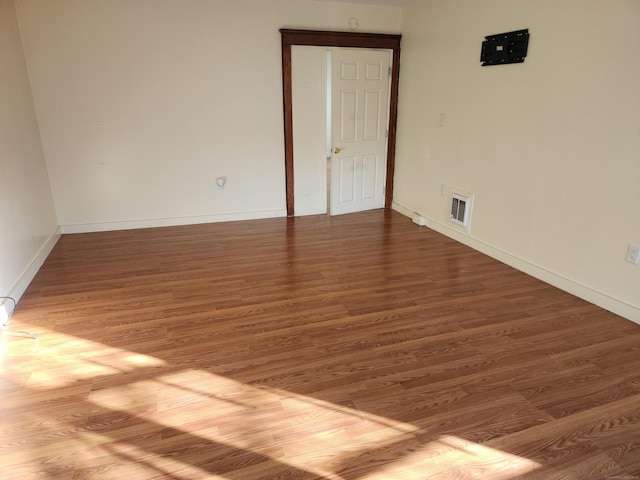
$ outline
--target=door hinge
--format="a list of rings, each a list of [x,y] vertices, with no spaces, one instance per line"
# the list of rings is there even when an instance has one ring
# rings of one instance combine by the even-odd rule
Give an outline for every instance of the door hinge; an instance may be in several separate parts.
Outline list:
[[[391,65],[388,69],[388,76],[391,77],[392,73],[392,69]]]
[[[385,136],[387,139],[389,135],[389,131],[387,128],[385,132]]]

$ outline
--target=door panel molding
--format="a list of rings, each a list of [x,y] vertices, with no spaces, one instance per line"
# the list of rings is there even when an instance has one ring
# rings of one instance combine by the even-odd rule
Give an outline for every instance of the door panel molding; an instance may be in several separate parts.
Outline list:
[[[285,157],[287,216],[294,216],[294,174],[292,96],[291,45],[340,47],[387,49],[392,51],[392,62],[388,134],[386,183],[385,198],[385,208],[390,208],[393,196],[393,179],[395,168],[395,159],[397,116],[401,35],[307,30],[280,29],[282,48],[283,93]]]

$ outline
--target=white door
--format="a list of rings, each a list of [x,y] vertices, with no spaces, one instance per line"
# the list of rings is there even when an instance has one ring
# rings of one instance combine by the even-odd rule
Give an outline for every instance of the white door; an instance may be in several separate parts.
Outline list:
[[[331,214],[335,215],[384,207],[384,192],[386,172],[387,139],[391,51],[364,49],[345,49],[341,48],[332,50],[331,109],[331,139],[332,151],[331,174]]]

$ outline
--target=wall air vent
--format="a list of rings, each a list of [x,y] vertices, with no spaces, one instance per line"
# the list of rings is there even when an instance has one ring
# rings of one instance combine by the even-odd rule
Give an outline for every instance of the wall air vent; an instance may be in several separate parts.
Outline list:
[[[464,196],[453,192],[451,202],[450,220],[455,223],[463,227],[468,228],[469,224],[471,207],[471,201],[470,197]]]

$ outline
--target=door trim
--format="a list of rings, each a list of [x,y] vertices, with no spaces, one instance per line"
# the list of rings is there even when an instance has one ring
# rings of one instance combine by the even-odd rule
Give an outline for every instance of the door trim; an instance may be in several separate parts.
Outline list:
[[[294,216],[294,165],[293,142],[292,87],[291,58],[291,45],[364,48],[388,49],[392,51],[392,65],[387,149],[387,160],[385,194],[385,208],[390,209],[393,197],[393,179],[395,168],[395,159],[398,95],[401,35],[307,30],[280,29],[282,48],[282,58],[285,158],[286,192],[287,216]]]

